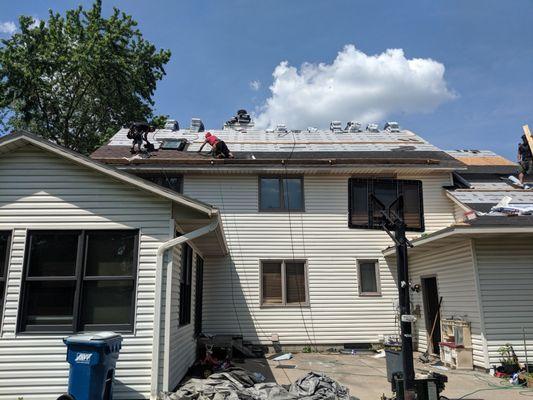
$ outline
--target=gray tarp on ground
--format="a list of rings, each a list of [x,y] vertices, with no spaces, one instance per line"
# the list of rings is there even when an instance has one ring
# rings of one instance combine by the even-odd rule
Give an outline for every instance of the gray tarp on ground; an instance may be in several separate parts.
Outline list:
[[[160,394],[160,400],[294,400],[298,399],[305,400],[350,400],[348,389],[332,379],[322,374],[311,372],[294,382],[288,389],[275,383],[258,383],[252,373],[239,368],[231,368],[223,372],[216,373],[205,379],[191,379],[177,391],[173,393],[164,393]]]

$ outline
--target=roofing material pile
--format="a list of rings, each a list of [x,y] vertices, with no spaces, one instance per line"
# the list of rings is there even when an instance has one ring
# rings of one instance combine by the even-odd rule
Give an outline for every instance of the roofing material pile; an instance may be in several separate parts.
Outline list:
[[[533,204],[511,204],[512,197],[508,196],[504,196],[494,207],[492,207],[488,215],[504,215],[508,216],[519,215],[533,215]]]
[[[160,400],[274,400],[351,400],[348,389],[332,379],[324,375],[311,372],[294,382],[288,389],[273,382],[267,383],[260,383],[254,374],[240,368],[231,368],[223,372],[212,374],[208,379],[191,379],[177,391],[172,393],[163,393],[159,395]]]

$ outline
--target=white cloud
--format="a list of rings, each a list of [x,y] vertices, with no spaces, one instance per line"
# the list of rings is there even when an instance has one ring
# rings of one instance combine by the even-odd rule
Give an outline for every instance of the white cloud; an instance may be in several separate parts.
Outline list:
[[[447,86],[444,76],[445,69],[444,65],[431,59],[406,58],[402,49],[390,49],[378,55],[368,55],[358,50],[352,45],[346,45],[331,64],[322,63],[318,64],[305,63],[298,69],[292,66],[286,61],[281,62],[273,72],[273,82],[270,87],[271,95],[256,111],[256,124],[260,127],[272,127],[279,123],[283,123],[292,128],[304,128],[308,126],[327,127],[331,120],[370,122],[380,122],[392,114],[407,113],[430,112],[444,102],[457,97]]]
[[[16,24],[14,22],[10,21],[5,21],[7,22],[0,22],[0,33],[11,35],[16,32],[17,28]]]
[[[254,80],[249,83],[251,89],[255,91],[258,91],[261,87],[261,82],[257,80]]]

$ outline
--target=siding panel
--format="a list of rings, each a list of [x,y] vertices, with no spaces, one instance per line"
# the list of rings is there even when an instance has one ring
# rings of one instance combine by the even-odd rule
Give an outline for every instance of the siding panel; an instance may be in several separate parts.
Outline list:
[[[438,293],[439,297],[443,297],[441,308],[441,318],[463,318],[471,323],[474,365],[486,368],[484,356],[484,347],[475,279],[471,245],[470,239],[463,239],[442,247],[411,255],[409,259],[410,278],[413,283],[420,283],[420,278],[426,276],[437,276]],[[418,342],[419,351],[427,350],[427,331],[431,329],[425,326],[423,296],[422,292],[411,294],[413,304],[412,307],[420,306],[421,314],[415,324],[414,335]]]
[[[29,145],[12,154],[4,155],[0,159],[0,229],[13,229],[13,242],[8,273],[7,291],[1,329],[0,352],[0,399],[11,399],[22,397],[26,400],[55,398],[66,390],[68,366],[65,360],[65,348],[61,339],[66,335],[58,334],[16,334],[16,324],[27,229],[110,229],[139,228],[141,233],[140,238],[137,290],[137,302],[134,333],[125,335],[116,375],[115,395],[117,399],[148,398],[150,390],[150,375],[153,334],[154,297],[156,249],[163,241],[168,240],[171,215],[171,203],[76,165]]]
[[[383,335],[395,333],[394,314],[394,303],[397,296],[394,267],[387,264],[380,251],[393,244],[385,232],[374,230],[348,229],[348,176],[306,176],[304,180],[306,209],[305,213],[258,213],[258,178],[251,176],[213,176],[185,175],[183,193],[221,208],[230,255],[223,259],[207,259],[205,263],[204,292],[204,330],[208,333],[241,333],[249,340],[268,344],[273,333],[279,334],[281,342],[287,344],[317,344],[365,342],[377,342]],[[308,259],[308,275],[311,307],[307,308],[261,308],[259,302],[259,259],[292,258]],[[449,175],[428,176],[423,182],[426,231],[431,232],[454,223],[453,205],[443,194],[442,186],[449,183]],[[379,260],[382,296],[370,298],[358,296],[356,265],[357,258]],[[416,179],[405,175],[402,179]]]
[[[485,332],[488,345],[488,353],[491,364],[500,364],[498,348],[508,343],[512,344],[521,362],[525,362],[525,356],[522,327],[526,329],[527,337],[527,347],[530,357],[533,352],[533,251],[532,237],[521,237],[517,235],[510,238],[498,238],[476,239],[475,243],[485,326]]]

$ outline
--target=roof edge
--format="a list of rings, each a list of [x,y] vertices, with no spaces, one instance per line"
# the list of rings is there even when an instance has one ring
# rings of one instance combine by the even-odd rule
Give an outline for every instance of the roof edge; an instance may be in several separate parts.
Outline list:
[[[509,233],[533,233],[533,226],[522,227],[502,226],[481,226],[459,225],[457,224],[431,233],[425,236],[419,237],[411,240],[411,244],[416,248],[424,245],[450,236],[474,234],[489,234],[500,233],[504,234]],[[388,247],[382,251],[385,257],[395,255],[395,247]]]
[[[105,164],[50,141],[44,139],[28,131],[19,130],[1,137],[0,138],[0,148],[12,143],[23,141],[53,153],[85,167],[95,170],[125,183],[130,184],[151,193],[170,200],[182,205],[207,214],[209,218],[216,217],[219,215],[219,210],[210,205],[175,192],[135,176],[109,165]]]

